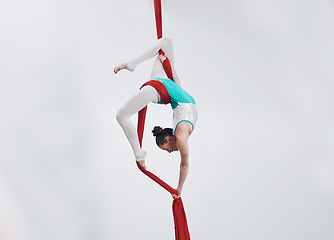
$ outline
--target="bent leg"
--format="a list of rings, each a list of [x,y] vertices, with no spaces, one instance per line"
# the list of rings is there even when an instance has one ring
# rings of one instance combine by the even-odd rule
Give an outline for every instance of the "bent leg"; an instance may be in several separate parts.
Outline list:
[[[160,96],[156,89],[150,86],[144,86],[141,90],[125,103],[123,107],[119,110],[116,117],[124,132],[133,150],[135,157],[137,161],[145,160],[146,152],[142,149],[140,147],[136,129],[132,122],[130,120],[131,116],[139,111],[151,102],[156,103],[160,101]]]
[[[141,54],[135,58],[127,62],[129,71],[130,70],[134,70],[138,64],[139,64],[145,61],[158,55],[160,49],[164,51],[167,57],[170,59],[171,63],[175,62],[174,61],[174,52],[172,40],[169,38],[162,38],[158,40],[157,40],[154,45],[149,48]]]
[[[164,51],[165,55],[168,57],[171,64],[174,64],[174,52],[173,41],[169,38],[163,38],[161,39],[162,41],[161,50]]]
[[[151,74],[151,79],[158,77],[167,78],[167,76],[164,70],[158,55],[160,49],[163,51],[170,61],[173,72],[174,80],[180,86],[180,82],[175,72],[174,67],[174,49],[172,39],[164,37],[156,41],[154,45],[149,48],[141,54],[135,58],[122,64],[114,69],[115,74],[116,73],[122,69],[126,69],[130,71],[134,71],[137,65],[151,58],[156,57]]]
[[[173,77],[174,82],[181,86],[180,81],[175,71],[174,66],[174,49],[172,40],[169,38],[162,38],[161,41],[161,47],[160,49],[164,52],[166,57],[168,57],[169,61],[171,65]],[[155,60],[151,74],[151,79],[153,79],[156,77],[168,78],[163,67],[162,62],[159,55],[158,55]]]

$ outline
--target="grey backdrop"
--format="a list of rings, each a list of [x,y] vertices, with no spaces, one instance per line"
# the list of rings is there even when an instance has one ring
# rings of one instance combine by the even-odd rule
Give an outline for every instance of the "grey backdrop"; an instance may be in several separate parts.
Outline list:
[[[285,0],[281,1],[207,1],[163,1],[164,35],[174,39],[176,55],[176,69],[184,87],[198,101],[199,121],[190,141],[190,172],[183,191],[183,197],[192,239],[265,240],[334,240],[334,147],[333,81],[334,77],[334,1]],[[152,61],[145,62],[134,72],[124,71],[115,76],[112,71],[115,66],[134,56],[154,42],[156,36],[152,0],[133,1],[23,0],[2,0],[0,4],[0,147],[0,240],[42,240],[173,239],[174,235],[170,195],[137,170],[131,148],[115,119],[116,110],[150,77]],[[177,186],[179,158],[178,153],[170,154],[163,152],[156,147],[150,131],[154,125],[171,126],[171,107],[151,105],[148,111],[144,147],[148,151],[147,166],[173,186]]]

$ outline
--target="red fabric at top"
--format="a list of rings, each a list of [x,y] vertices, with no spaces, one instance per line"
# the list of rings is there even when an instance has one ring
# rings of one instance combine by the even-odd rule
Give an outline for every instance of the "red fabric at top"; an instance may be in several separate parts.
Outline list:
[[[161,4],[161,0],[154,0],[155,15],[156,23],[157,37],[158,39],[162,38],[162,17]],[[171,65],[169,60],[166,56],[166,60],[163,63],[163,67],[169,79],[174,80],[173,77]],[[159,54],[165,56],[165,54],[160,48]]]
[[[157,37],[158,39],[162,38],[162,19],[161,4],[161,0],[154,0],[155,16],[156,21]]]

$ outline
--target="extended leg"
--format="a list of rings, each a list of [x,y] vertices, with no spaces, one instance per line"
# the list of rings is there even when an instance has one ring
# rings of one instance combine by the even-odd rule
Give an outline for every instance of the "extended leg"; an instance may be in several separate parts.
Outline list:
[[[124,132],[133,150],[136,160],[139,161],[145,160],[146,152],[142,149],[140,147],[136,129],[132,122],[131,122],[129,118],[151,102],[155,102],[156,103],[160,101],[160,96],[156,90],[156,89],[150,86],[145,86],[126,103],[118,112],[116,117]]]
[[[172,40],[168,38],[162,38],[158,40],[157,40],[155,44],[137,57],[127,62],[122,64],[114,69],[115,73],[123,69],[127,69],[127,70],[131,71],[135,70],[136,66],[144,61],[154,57],[158,55],[159,50],[162,49],[165,53],[166,55],[169,59],[172,65],[174,62],[174,52]],[[162,66],[161,66],[157,66],[161,68],[154,69],[156,68],[154,65],[152,75],[154,71],[160,74],[163,70]],[[161,64],[158,59],[159,64],[162,65]]]

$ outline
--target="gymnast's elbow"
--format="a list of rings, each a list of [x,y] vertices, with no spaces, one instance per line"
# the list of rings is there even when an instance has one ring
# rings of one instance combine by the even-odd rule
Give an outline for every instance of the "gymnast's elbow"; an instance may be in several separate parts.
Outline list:
[[[189,167],[189,163],[188,159],[184,160],[185,159],[182,159],[180,165],[181,168],[188,168]]]
[[[124,121],[125,117],[125,115],[121,109],[117,112],[116,117],[116,119],[120,124]]]

